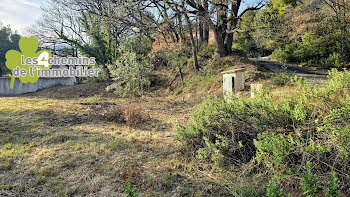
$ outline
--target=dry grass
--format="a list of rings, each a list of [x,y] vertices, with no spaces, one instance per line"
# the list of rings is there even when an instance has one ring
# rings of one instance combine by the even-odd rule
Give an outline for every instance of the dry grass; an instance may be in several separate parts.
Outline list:
[[[204,164],[197,163],[183,156],[180,151],[181,146],[174,138],[177,123],[183,123],[189,119],[189,114],[201,99],[195,98],[184,100],[174,97],[145,97],[141,99],[120,99],[101,96],[82,98],[46,98],[41,91],[37,97],[33,95],[22,97],[0,97],[0,195],[36,196],[71,195],[121,196],[124,192],[125,176],[132,176],[133,185],[142,196],[149,195],[149,191],[156,196],[171,196],[175,194],[179,196],[201,194],[204,187],[207,195],[216,190],[228,194],[228,190],[221,190],[220,179],[220,173],[214,172]],[[131,103],[136,106],[142,106],[144,113],[136,107],[128,111],[132,116],[149,114],[150,120],[136,127],[131,127],[124,123],[106,120],[95,115],[97,110],[105,110],[104,106],[119,106],[125,109]]]
[[[176,84],[172,90],[161,88],[150,95],[139,98],[119,99],[103,90],[108,84],[91,83],[79,85],[72,87],[56,87],[20,97],[0,97],[0,195],[32,196],[64,196],[68,195],[87,196],[123,196],[126,178],[132,178],[132,184],[142,196],[259,196],[259,190],[258,177],[252,181],[236,177],[243,174],[233,167],[218,172],[207,163],[188,157],[182,153],[182,146],[175,138],[178,123],[184,123],[190,119],[190,114],[197,105],[210,94],[221,96],[221,73],[213,77],[209,78],[199,76],[191,80],[191,75],[186,76],[188,84],[180,95],[173,92],[182,84]],[[248,84],[265,76],[264,72],[256,68],[249,62],[244,62],[233,67],[248,66],[247,77]],[[240,94],[244,97],[249,97],[249,87]],[[253,190],[246,185],[255,185]],[[172,96],[163,96],[170,93]]]

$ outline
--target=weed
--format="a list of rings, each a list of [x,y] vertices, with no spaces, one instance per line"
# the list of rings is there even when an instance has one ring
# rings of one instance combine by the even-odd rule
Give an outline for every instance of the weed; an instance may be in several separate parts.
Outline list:
[[[114,108],[105,112],[103,115],[107,121],[113,121],[119,123],[121,123],[125,121],[124,114],[124,112],[122,108],[118,107],[117,107],[115,108]]]
[[[87,102],[92,103],[97,103],[101,101],[102,97],[101,93],[100,95],[96,94],[96,95],[89,97],[85,100],[87,100]]]
[[[324,191],[326,197],[339,197],[341,196],[341,192],[339,183],[338,182],[338,178],[335,172],[333,171],[332,170],[332,175],[327,188]]]
[[[308,161],[306,164],[306,171],[304,171],[302,178],[300,182],[301,187],[303,191],[303,195],[311,197],[317,197],[320,190],[320,187],[318,178],[312,171],[312,163]]]
[[[43,176],[48,177],[56,176],[57,174],[57,173],[56,169],[55,169],[51,167],[45,167],[40,171],[39,175]]]
[[[110,142],[109,147],[111,150],[118,150],[116,149],[120,148],[124,146],[124,143],[120,140],[112,140],[114,141]]]
[[[266,190],[266,196],[269,197],[284,197],[285,195],[282,188],[278,188],[277,181],[277,180],[274,176],[270,181],[268,186]]]
[[[131,184],[131,180],[129,179],[128,178],[125,184],[125,192],[127,197],[138,197],[138,195],[135,188],[133,188]]]
[[[35,187],[36,186],[37,186],[45,184],[47,182],[48,178],[44,176],[39,176],[41,175],[37,176],[33,183]]]
[[[249,177],[241,178],[241,177],[235,179],[232,184],[229,185],[229,190],[232,192],[230,192],[233,196],[250,197],[260,197],[265,195],[263,194],[266,194],[265,184],[260,179],[256,177],[252,178],[247,178]]]

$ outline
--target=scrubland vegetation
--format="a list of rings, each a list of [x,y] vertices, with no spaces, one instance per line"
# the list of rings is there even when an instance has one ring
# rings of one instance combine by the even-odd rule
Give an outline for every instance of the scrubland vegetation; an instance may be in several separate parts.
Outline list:
[[[350,78],[350,71],[340,72],[333,70],[326,86],[322,87],[311,86],[299,79],[295,79],[285,89],[292,88],[297,89],[291,94],[281,95],[277,98],[268,87],[261,95],[254,99],[246,99],[238,97],[232,97],[227,102],[212,98],[208,99],[195,110],[192,115],[193,122],[186,125],[181,125],[178,130],[178,137],[197,159],[212,162],[214,167],[218,170],[232,166],[240,166],[248,171],[248,175],[253,170],[261,173],[265,172],[272,176],[277,177],[284,187],[288,185],[297,186],[300,180],[304,194],[312,196],[311,191],[316,195],[322,190],[321,184],[326,189],[329,180],[333,185],[336,180],[338,194],[341,189],[348,190],[349,174],[349,110],[350,96],[349,92]],[[307,176],[322,177],[321,183],[311,180],[303,180],[303,173],[306,169]],[[277,183],[275,178],[270,186]],[[269,196],[281,195],[269,193]],[[313,163],[313,173],[311,168]]]
[[[56,87],[16,97],[0,97],[0,195],[11,196],[240,196],[248,197],[257,196],[279,197],[286,196],[322,196],[333,197],[350,196],[350,92],[349,49],[350,45],[348,1],[289,1],[273,0],[261,2],[240,11],[242,1],[137,1],[51,0],[43,6],[43,23],[35,24],[42,29],[39,33],[31,29],[31,33],[37,37],[44,48],[52,44],[67,43],[71,46],[56,52],[60,55],[96,57],[97,65],[103,72],[98,78],[78,78],[76,85],[71,87]],[[279,61],[330,70],[324,85],[316,86],[282,68],[280,72],[273,72],[247,58],[267,55]],[[245,67],[245,88],[224,101],[222,93],[222,71]],[[7,44],[7,49],[16,49],[14,43],[21,37],[6,27],[1,27],[0,32]],[[263,83],[263,90],[250,99],[250,85],[254,83]],[[0,51],[0,75],[10,74],[1,58],[5,55]]]

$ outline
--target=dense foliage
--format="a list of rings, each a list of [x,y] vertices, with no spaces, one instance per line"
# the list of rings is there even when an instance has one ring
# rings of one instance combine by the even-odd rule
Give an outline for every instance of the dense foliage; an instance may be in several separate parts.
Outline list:
[[[6,68],[5,63],[6,62],[5,55],[7,51],[12,50],[19,50],[19,48],[18,43],[21,37],[20,35],[15,32],[12,31],[10,27],[2,26],[2,24],[0,21],[0,76],[7,74],[8,74],[9,70]]]
[[[335,67],[339,68],[349,66],[350,58],[348,52],[350,49],[350,34],[349,30],[350,12],[350,1],[344,1],[340,2],[331,0],[323,1],[316,1],[312,0],[310,1],[294,3],[271,1],[267,4],[266,9],[258,11],[253,11],[243,17],[239,27],[244,30],[234,44],[233,47],[243,50],[250,56],[268,55],[272,54],[273,57],[285,62],[301,63],[310,65],[326,67]]]
[[[150,61],[147,55],[151,48],[151,42],[144,37],[136,37],[134,38],[130,38],[125,40],[119,50],[119,56],[115,62],[115,64],[110,64],[108,67],[110,74],[115,82],[111,85],[107,87],[107,91],[114,91],[118,95],[123,97],[129,95],[141,96],[143,93],[149,89],[151,84],[150,77],[153,66]]]
[[[228,166],[222,164],[234,164],[239,166],[250,161],[262,166],[270,173],[282,177],[289,177],[289,182],[293,180],[302,166],[308,161],[313,161],[316,175],[328,176],[332,169],[340,174],[339,179],[341,183],[349,182],[350,160],[350,91],[350,71],[340,72],[333,70],[326,86],[322,87],[311,86],[298,79],[293,80],[294,88],[298,92],[292,97],[283,97],[278,100],[273,99],[268,89],[255,99],[246,99],[235,97],[226,102],[215,99],[207,99],[192,115],[193,122],[178,127],[178,139],[191,150],[195,151],[198,159],[203,159],[211,161],[219,167]],[[348,185],[342,184],[342,190],[349,190]]]

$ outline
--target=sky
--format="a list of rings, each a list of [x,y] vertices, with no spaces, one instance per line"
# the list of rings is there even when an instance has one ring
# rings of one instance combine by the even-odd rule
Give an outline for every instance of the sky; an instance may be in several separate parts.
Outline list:
[[[0,20],[5,26],[10,25],[12,30],[16,30],[21,34],[25,34],[25,29],[30,25],[35,23],[35,22],[39,17],[41,13],[40,5],[46,0],[0,0]]]

